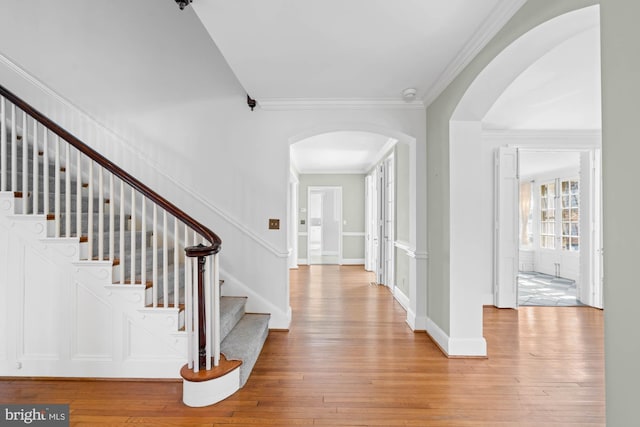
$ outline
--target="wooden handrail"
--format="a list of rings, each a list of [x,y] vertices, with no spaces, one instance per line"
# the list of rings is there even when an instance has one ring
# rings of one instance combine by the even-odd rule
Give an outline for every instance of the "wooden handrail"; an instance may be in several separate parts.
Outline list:
[[[35,109],[5,87],[0,84],[0,94],[40,123],[52,132],[73,146],[85,155],[151,200],[167,212],[177,218],[197,232],[210,242],[210,246],[194,246],[185,248],[186,255],[190,257],[205,256],[218,253],[221,248],[221,239],[211,230],[197,221],[163,197],[93,149]]]

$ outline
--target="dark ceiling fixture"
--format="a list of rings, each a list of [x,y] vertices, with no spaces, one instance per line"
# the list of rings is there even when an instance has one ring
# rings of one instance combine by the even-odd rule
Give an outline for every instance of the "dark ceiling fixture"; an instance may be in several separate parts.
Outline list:
[[[252,112],[256,106],[256,100],[252,99],[247,93],[247,104],[250,108]]]
[[[180,10],[182,10],[194,0],[175,0],[176,2],[179,6]]]

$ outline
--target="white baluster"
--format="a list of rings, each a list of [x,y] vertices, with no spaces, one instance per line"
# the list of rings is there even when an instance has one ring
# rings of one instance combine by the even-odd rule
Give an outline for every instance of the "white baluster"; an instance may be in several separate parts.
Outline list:
[[[157,206],[154,202],[153,207],[153,212],[152,235],[152,257],[153,261],[152,268],[153,286],[152,290],[153,302],[153,307],[157,307],[158,303],[158,285],[157,256]]]
[[[11,130],[12,128],[11,137],[11,191],[15,193],[17,190],[17,135],[16,110],[16,107],[13,103],[11,106]]]
[[[7,184],[7,175],[6,177],[7,167],[6,161],[7,155],[7,150],[6,143],[7,145],[6,130],[6,101],[4,97],[0,97],[0,191],[6,191],[8,187]]]
[[[185,279],[184,283],[185,299],[188,292],[189,283],[188,276],[188,262],[189,258],[186,255],[186,251],[185,253],[184,248],[181,252],[181,256],[183,260],[183,262],[185,266]],[[188,241],[189,229],[187,225],[185,223],[184,230],[184,247],[185,249],[188,245],[189,247]]]
[[[179,288],[179,236],[178,219],[174,216],[174,240],[173,244],[174,250],[173,258],[174,262],[174,307],[178,308],[179,306],[180,295]]]
[[[195,256],[192,263],[193,273],[192,287],[193,299],[193,333],[194,371],[195,373],[199,372],[199,323],[198,319],[199,303],[198,290],[197,292],[198,284],[198,260]]]
[[[131,202],[130,207],[131,213],[130,218],[130,230],[131,236],[130,251],[131,255],[130,278],[130,283],[133,284],[135,283],[136,259],[137,255],[136,248],[136,212],[135,195],[135,191],[133,187],[131,187]]]
[[[114,195],[114,177],[111,172],[107,171],[109,175],[109,191],[108,195],[109,205],[109,252],[108,259],[112,261],[115,260],[115,220],[115,215],[114,208],[115,210]]]
[[[80,239],[82,236],[82,203],[83,199],[82,194],[82,158],[80,150],[76,150],[76,212],[76,236]]]
[[[185,263],[185,331],[187,335],[188,361],[188,366],[190,369],[194,369],[193,356],[193,337],[192,333],[193,327],[192,290],[192,280],[191,276],[192,270],[192,259],[186,256]],[[185,237],[187,231],[185,226]]]
[[[214,336],[213,341],[214,349],[213,347],[214,366],[218,366],[220,361],[221,343],[220,320],[220,297],[219,274],[219,259],[218,254],[214,254],[212,257],[213,264],[211,269],[213,277],[212,281],[213,291],[213,334]]]
[[[50,179],[49,170],[49,157],[48,136],[49,132],[45,127],[43,134],[43,202],[44,204],[43,211],[45,215],[49,215],[49,177]]]
[[[88,223],[87,227],[88,239],[88,260],[93,260],[93,243],[94,239],[93,220],[93,212],[94,214],[93,206],[94,196],[93,169],[93,160],[89,159],[88,182],[88,187],[87,191],[88,197]]]
[[[121,179],[120,184],[120,233],[119,246],[120,268],[120,284],[123,285],[125,281],[125,267],[126,269],[125,260],[125,225],[124,208],[125,204],[124,189],[124,183]]]
[[[22,115],[22,213],[25,214],[28,212],[27,207],[27,200],[29,192],[28,187],[28,143],[27,120],[27,114],[23,110]]]
[[[204,293],[205,319],[205,358],[206,370],[211,370],[212,343],[212,333],[211,329],[212,323],[212,300],[211,283],[212,257],[206,257]]]
[[[141,283],[146,287],[146,275],[147,271],[146,262],[147,236],[146,223],[146,197],[142,195],[141,202],[141,259]]]
[[[33,166],[33,172],[32,176],[33,180],[32,184],[33,196],[32,206],[34,215],[39,213],[39,162],[38,158],[39,154],[37,132],[37,121],[33,118],[33,128],[32,132],[33,146],[32,160]]]
[[[60,160],[60,139],[56,134],[55,141],[55,150],[54,173],[54,204],[55,226],[55,237],[60,237],[60,214],[61,216],[60,207],[60,167],[61,169]]]
[[[66,236],[67,238],[71,237],[71,174],[70,151],[70,144],[65,141],[65,196],[65,224]]]
[[[98,237],[98,256],[97,254],[99,260],[104,260],[104,187],[103,168],[98,165],[98,231],[97,229]]]
[[[164,307],[169,307],[169,295],[168,272],[168,227],[167,214],[166,210],[163,210],[163,274],[163,291]]]

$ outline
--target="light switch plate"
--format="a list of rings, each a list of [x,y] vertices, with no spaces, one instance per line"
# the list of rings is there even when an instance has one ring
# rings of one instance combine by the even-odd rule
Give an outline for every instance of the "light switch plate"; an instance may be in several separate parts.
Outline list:
[[[280,228],[280,220],[278,219],[269,219],[269,229],[276,229],[276,230]]]

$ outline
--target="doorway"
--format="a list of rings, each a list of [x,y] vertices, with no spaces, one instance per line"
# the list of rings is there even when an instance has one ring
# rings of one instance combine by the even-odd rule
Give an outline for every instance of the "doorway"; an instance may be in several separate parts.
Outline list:
[[[342,187],[327,187],[309,186],[308,191],[308,227],[307,258],[309,264],[342,264]]]
[[[600,149],[545,149],[501,147],[496,157],[496,269],[495,306],[515,308],[520,305],[556,306],[587,305],[602,308],[601,240]]]

